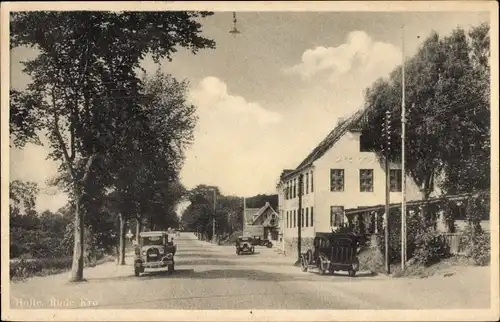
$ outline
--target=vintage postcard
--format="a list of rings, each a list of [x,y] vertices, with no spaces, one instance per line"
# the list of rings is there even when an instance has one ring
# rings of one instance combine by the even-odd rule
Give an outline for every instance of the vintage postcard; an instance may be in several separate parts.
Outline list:
[[[345,1],[288,1],[232,2],[151,1],[103,2],[2,2],[1,13],[1,49],[2,321],[373,321],[495,321],[499,320],[498,222],[498,4],[493,1]]]

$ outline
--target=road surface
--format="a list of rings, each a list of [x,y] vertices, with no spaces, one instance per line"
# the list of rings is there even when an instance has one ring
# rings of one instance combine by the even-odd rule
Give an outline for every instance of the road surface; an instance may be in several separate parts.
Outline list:
[[[257,247],[254,255],[236,256],[234,246],[218,246],[197,240],[193,233],[183,233],[177,238],[176,271],[172,276],[161,271],[134,277],[131,257],[127,258],[127,266],[118,266],[113,262],[86,269],[84,273],[87,281],[80,283],[67,283],[68,273],[42,277],[35,277],[22,282],[11,283],[10,294],[11,309],[64,309],[68,308],[83,309],[193,309],[197,310],[238,309],[412,309],[489,308],[489,268],[467,268],[451,277],[436,276],[425,279],[393,279],[383,276],[357,276],[352,278],[340,273],[333,276],[320,276],[314,273],[302,273],[298,267],[291,266],[294,260],[277,254],[273,249]]]

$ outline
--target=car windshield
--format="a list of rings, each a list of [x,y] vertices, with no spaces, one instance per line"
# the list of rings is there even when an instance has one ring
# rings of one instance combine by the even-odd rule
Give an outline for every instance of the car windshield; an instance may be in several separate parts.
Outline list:
[[[150,236],[148,237],[143,237],[143,246],[159,245],[163,245],[163,237],[161,236]]]

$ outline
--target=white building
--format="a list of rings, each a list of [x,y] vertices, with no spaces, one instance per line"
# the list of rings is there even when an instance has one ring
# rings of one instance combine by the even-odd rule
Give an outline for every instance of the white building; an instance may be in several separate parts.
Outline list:
[[[303,174],[302,221],[301,234],[304,246],[309,243],[316,232],[330,232],[334,229],[347,223],[345,209],[385,204],[385,169],[375,153],[365,149],[358,125],[365,113],[363,109],[346,120],[341,120],[338,124],[320,144],[302,161],[296,169],[283,171],[278,184],[279,205],[284,242],[283,247],[287,253],[296,252],[298,217],[300,213],[299,204],[299,176]],[[390,196],[391,203],[401,202],[401,164],[390,164],[391,190]],[[407,200],[421,200],[422,195],[419,188],[410,177],[407,177]]]

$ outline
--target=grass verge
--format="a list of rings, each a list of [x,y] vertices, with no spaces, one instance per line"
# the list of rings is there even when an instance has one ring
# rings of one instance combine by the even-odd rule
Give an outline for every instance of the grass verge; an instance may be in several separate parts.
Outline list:
[[[71,270],[72,260],[71,256],[66,258],[54,258],[32,259],[21,259],[10,262],[10,280],[15,281],[19,281],[36,276],[46,276],[61,273]],[[110,256],[105,256],[102,258],[87,264],[86,267],[93,267],[107,262],[114,261],[114,257]]]

